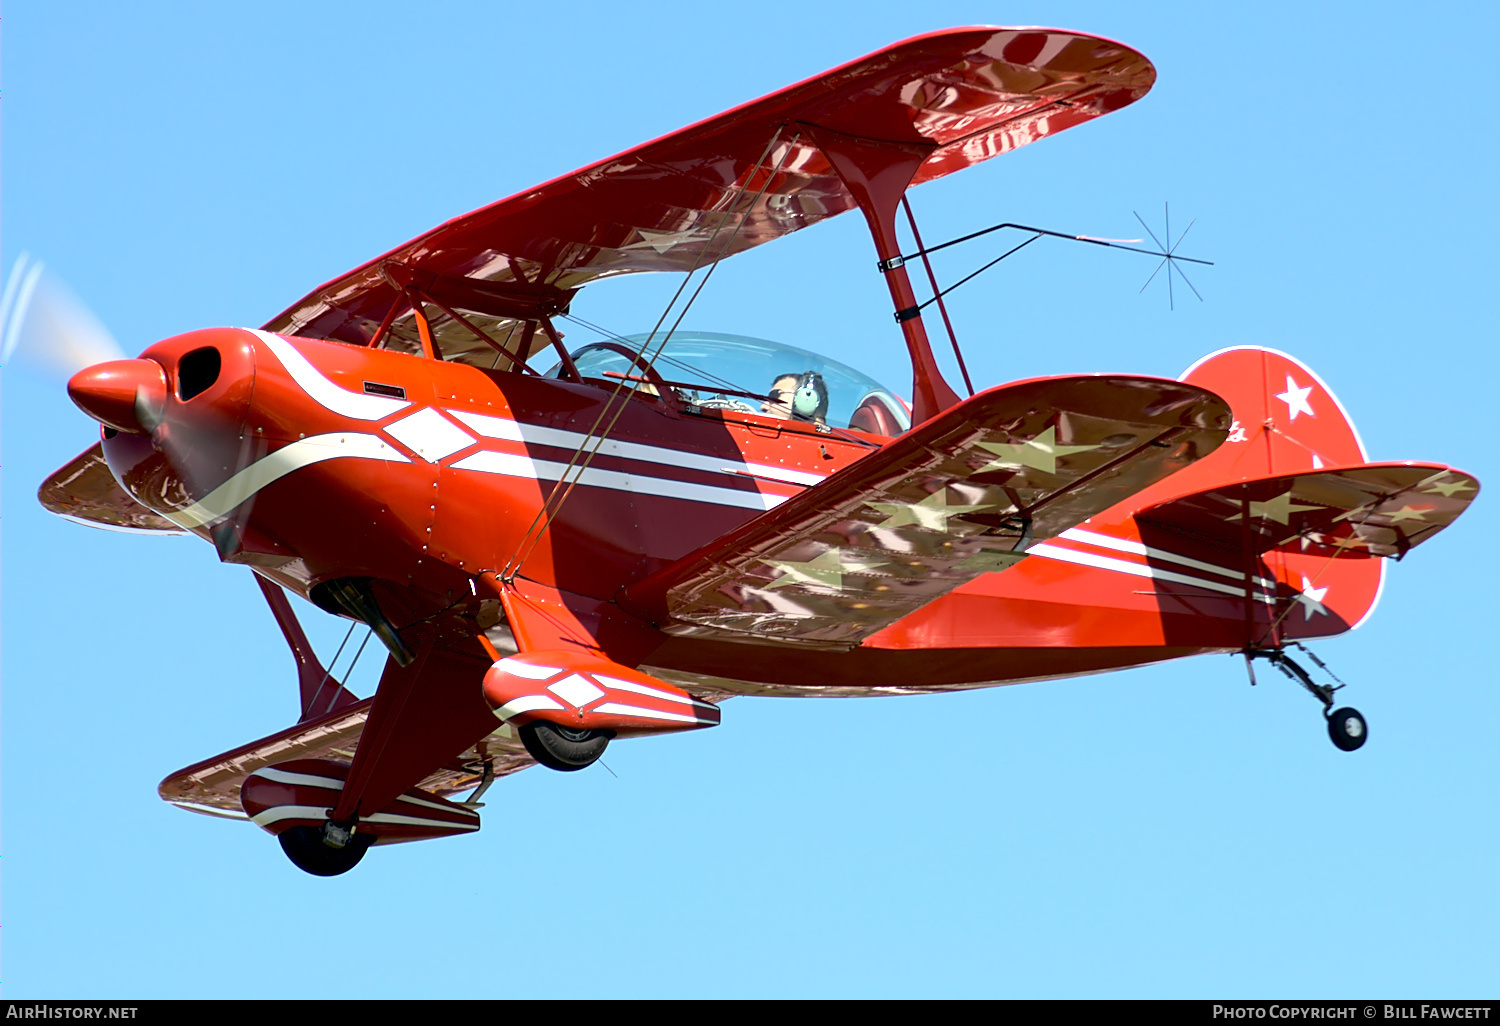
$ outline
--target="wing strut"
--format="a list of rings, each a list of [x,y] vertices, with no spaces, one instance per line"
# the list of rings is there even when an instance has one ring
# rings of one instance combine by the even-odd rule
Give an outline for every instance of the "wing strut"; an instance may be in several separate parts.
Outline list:
[[[921,424],[937,414],[958,404],[961,400],[941,375],[922,322],[920,308],[903,263],[892,259],[901,255],[895,232],[895,215],[909,184],[936,147],[933,142],[900,143],[871,140],[808,124],[803,126],[825,156],[866,217],[896,310],[895,316],[903,332],[913,365],[913,424]]]

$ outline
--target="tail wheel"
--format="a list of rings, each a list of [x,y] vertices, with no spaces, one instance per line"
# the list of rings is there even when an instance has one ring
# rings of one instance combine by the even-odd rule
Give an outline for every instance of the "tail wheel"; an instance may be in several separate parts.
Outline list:
[[[611,730],[585,730],[563,727],[537,719],[519,728],[520,737],[529,754],[541,765],[560,771],[576,771],[588,767],[600,758],[613,735]]]
[[[284,851],[293,864],[309,874],[320,876],[336,876],[348,871],[358,864],[374,840],[373,835],[355,833],[343,847],[337,848],[324,843],[322,827],[301,825],[288,828],[277,836]]]
[[[1341,707],[1328,715],[1328,728],[1330,737],[1336,747],[1344,751],[1353,751],[1361,747],[1366,742],[1368,730],[1366,722],[1358,711],[1350,707]]]

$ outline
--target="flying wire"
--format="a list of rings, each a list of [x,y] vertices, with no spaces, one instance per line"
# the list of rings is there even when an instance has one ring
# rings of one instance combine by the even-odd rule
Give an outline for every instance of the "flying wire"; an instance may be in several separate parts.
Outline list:
[[[374,633],[373,627],[367,633],[356,653],[345,675],[345,681],[352,679],[352,675],[367,644]]]
[[[627,384],[633,392],[636,386],[623,377],[604,404],[561,475],[558,484],[533,520],[499,575],[502,580],[509,580],[529,556],[534,547],[589,466],[627,405],[629,398],[622,400],[602,432],[598,428],[624,393]],[[744,190],[744,186],[726,208],[707,245],[701,248],[692,266],[669,301],[658,321],[641,345],[635,356],[642,359],[644,352],[695,274]],[[759,167],[781,134],[779,128],[751,170]],[[596,431],[599,439],[591,451],[587,448]],[[569,479],[576,466],[578,472]],[[580,466],[579,457],[585,457]]]
[[[560,478],[559,483],[532,522],[498,576],[504,582],[514,577],[592,462],[627,406],[628,398],[621,399],[628,383],[623,377],[603,406]],[[658,321],[641,345],[636,355],[641,359],[662,326],[738,206],[757,170],[762,167],[781,136],[783,125],[773,135],[724,212],[705,246],[701,249],[691,268],[668,303]],[[646,362],[651,363],[675,331],[738,235],[746,219],[742,216],[723,245],[718,246],[705,274],[701,279],[676,320]],[[796,142],[795,136],[772,173],[768,175],[746,210],[753,209],[779,173]],[[621,400],[601,432],[599,426],[615,405],[616,398]],[[592,449],[588,449],[589,440],[597,433],[597,440]],[[629,383],[633,392],[636,385]]]
[[[1344,549],[1358,543],[1358,537],[1350,536],[1339,541],[1332,552],[1306,583],[1305,587],[1312,587],[1341,554]],[[1274,640],[1281,625],[1290,613],[1299,607],[1297,600],[1303,592],[1288,598],[1285,608],[1262,636],[1262,642],[1268,638]]]
[[[704,247],[682,284],[669,302],[657,324],[643,342],[636,354],[637,358],[643,358],[648,366],[653,365],[664,347],[681,324],[687,313],[710,279],[715,269],[737,237],[745,221],[742,217],[724,244],[718,247],[704,274],[671,326],[663,336],[649,357],[644,356],[645,352],[687,284],[702,263],[703,257],[708,251],[709,246]],[[628,398],[618,404],[609,422],[598,435],[596,442],[570,480],[566,481],[560,497],[554,505],[549,499],[550,511],[545,505],[542,512],[547,515],[534,537],[530,538],[526,552],[514,566],[507,565],[507,569],[512,576],[530,553],[588,468],[628,406]],[[709,240],[710,246],[716,241],[725,224],[743,196],[755,169],[761,167],[780,135],[780,128],[752,167],[752,172],[733,199],[727,206],[724,214]],[[791,150],[790,145],[772,174],[768,176],[747,209],[753,209],[780,170]],[[588,444],[590,435],[586,435],[569,466],[570,470]],[[623,378],[610,401],[620,395],[626,382]],[[608,409],[608,404],[601,412],[601,418]],[[527,544],[528,539],[523,537],[523,544]]]
[[[333,676],[333,672],[337,662],[351,637],[357,623],[351,622],[345,638],[341,643],[336,653],[325,672],[324,676],[307,707],[306,713],[310,713],[317,707],[318,701],[326,685]]]
[[[737,392],[750,392],[742,384],[725,378],[707,369],[690,364],[674,357],[660,356],[660,361],[687,372],[700,375],[711,385]],[[623,335],[572,314],[567,314],[562,317],[615,342],[634,345],[638,340]]]

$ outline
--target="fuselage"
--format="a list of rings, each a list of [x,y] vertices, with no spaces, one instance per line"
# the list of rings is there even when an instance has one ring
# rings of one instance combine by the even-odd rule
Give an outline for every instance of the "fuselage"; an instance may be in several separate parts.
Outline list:
[[[476,633],[497,623],[500,581],[512,573],[588,603],[611,604],[625,586],[672,563],[870,453],[890,439],[879,434],[779,416],[741,400],[700,406],[607,379],[568,380],[484,369],[390,351],[227,328],[193,332],[157,343],[141,355],[165,370],[169,393],[152,434],[105,430],[104,451],[112,472],[135,499],[215,545],[221,559],[242,564],[331,609],[319,586],[343,580],[370,581],[385,612],[398,625],[442,613],[473,618]],[[842,653],[677,638],[662,633],[642,664],[653,672],[733,692],[824,695],[920,692],[1087,673],[1246,645],[1245,569],[1189,540],[1144,536],[1131,511],[1201,486],[1180,473],[1062,537],[1046,540],[1006,573],[983,575]],[[1287,617],[1276,592],[1300,570],[1286,565],[1256,574],[1249,620],[1264,626],[1278,616],[1296,637],[1349,629],[1336,615]],[[217,353],[217,373],[205,374],[205,350]]]

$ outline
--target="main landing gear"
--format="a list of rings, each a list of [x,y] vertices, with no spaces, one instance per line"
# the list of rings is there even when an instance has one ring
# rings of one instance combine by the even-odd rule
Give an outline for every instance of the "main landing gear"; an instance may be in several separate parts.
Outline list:
[[[1323,704],[1329,736],[1335,746],[1346,752],[1357,750],[1365,743],[1368,733],[1367,724],[1361,713],[1351,707],[1333,708],[1333,694],[1346,685],[1341,682],[1332,685],[1316,683],[1302,666],[1296,662],[1281,648],[1269,649],[1246,649],[1245,654],[1252,684],[1255,683],[1252,660],[1262,657],[1270,661],[1285,675],[1299,684]],[[1320,668],[1336,681],[1338,680],[1321,660],[1299,643],[1298,646]]]
[[[351,828],[342,828],[332,823],[326,823],[321,826],[300,825],[291,827],[279,834],[278,839],[286,855],[298,868],[312,875],[335,876],[347,872],[359,863],[374,840],[373,835],[354,832]]]
[[[576,771],[589,767],[601,757],[614,734],[613,730],[589,730],[564,727],[540,720],[535,720],[520,727],[518,733],[529,754],[541,765],[560,771]]]

